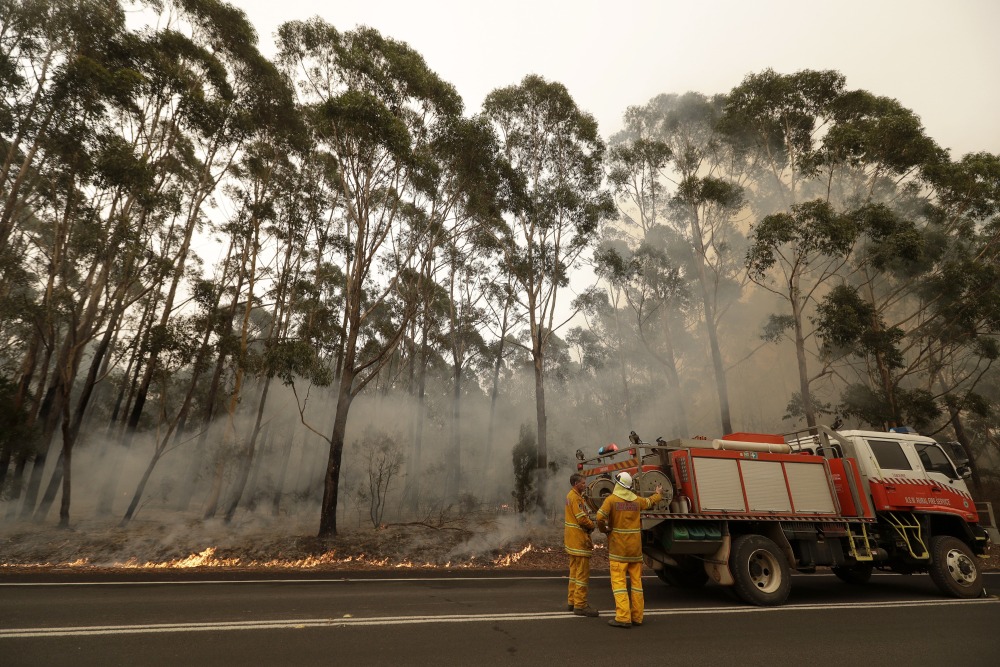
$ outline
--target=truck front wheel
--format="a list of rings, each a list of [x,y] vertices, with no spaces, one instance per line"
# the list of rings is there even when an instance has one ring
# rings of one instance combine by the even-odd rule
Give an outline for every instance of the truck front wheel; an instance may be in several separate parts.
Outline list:
[[[979,597],[983,591],[982,575],[971,550],[963,541],[951,536],[942,535],[932,537],[930,544],[931,557],[930,576],[938,588],[944,593],[952,597],[965,599]]]
[[[789,568],[786,559],[776,544],[766,537],[751,534],[739,536],[733,540],[729,561],[729,567],[734,579],[734,591],[738,597],[748,603],[760,606],[775,606],[783,604],[789,595],[791,585]]]

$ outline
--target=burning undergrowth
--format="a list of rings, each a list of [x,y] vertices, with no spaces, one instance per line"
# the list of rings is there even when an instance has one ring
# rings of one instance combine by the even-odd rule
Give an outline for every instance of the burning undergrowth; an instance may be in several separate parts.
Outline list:
[[[237,524],[193,520],[183,525],[134,521],[124,529],[110,522],[83,521],[69,530],[22,523],[0,525],[0,572],[21,569],[99,570],[200,568],[317,570],[386,570],[408,568],[447,569],[532,569],[563,570],[567,562],[561,546],[562,524],[553,521],[527,520],[517,516],[466,516],[447,521],[391,524],[376,530],[360,528],[341,532],[336,538],[321,539],[309,534],[315,526],[253,520]],[[601,566],[604,550],[598,545],[594,565]]]

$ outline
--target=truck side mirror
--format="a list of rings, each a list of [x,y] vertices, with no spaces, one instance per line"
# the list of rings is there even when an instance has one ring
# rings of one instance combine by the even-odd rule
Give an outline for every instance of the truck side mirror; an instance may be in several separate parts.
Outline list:
[[[968,479],[972,476],[972,472],[970,467],[966,465],[962,465],[957,468],[957,472],[959,476],[963,479]]]

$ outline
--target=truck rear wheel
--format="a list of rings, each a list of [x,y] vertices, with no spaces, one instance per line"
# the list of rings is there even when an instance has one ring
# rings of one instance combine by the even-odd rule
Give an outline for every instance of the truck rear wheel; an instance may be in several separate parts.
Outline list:
[[[776,544],[766,537],[751,534],[739,536],[733,540],[729,561],[729,567],[734,579],[734,591],[738,597],[748,603],[760,606],[775,606],[783,604],[789,595],[791,584],[789,568],[786,559]]]
[[[932,537],[930,544],[931,559],[930,576],[938,588],[947,595],[957,598],[975,598],[980,596],[984,588],[981,571],[970,548],[963,541],[951,536],[942,535]]]
[[[832,572],[841,580],[849,584],[859,585],[868,583],[872,576],[873,568],[872,564],[855,564],[855,565],[839,567],[833,567]]]

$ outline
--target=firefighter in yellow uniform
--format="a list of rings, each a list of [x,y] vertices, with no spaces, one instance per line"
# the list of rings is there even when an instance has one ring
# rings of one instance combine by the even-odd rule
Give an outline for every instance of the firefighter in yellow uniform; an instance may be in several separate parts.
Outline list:
[[[591,555],[593,546],[590,535],[595,526],[588,516],[583,496],[586,485],[585,476],[575,473],[570,477],[571,489],[566,497],[564,527],[564,548],[569,557],[568,609],[577,615],[595,617],[599,615],[598,610],[588,605],[588,593]]]
[[[621,472],[616,477],[613,492],[606,498],[597,514],[597,523],[602,532],[608,534],[608,546],[611,583],[616,606],[616,617],[608,622],[611,626],[625,628],[641,625],[643,620],[644,602],[641,579],[643,560],[641,546],[641,527],[640,510],[647,510],[662,499],[662,485],[658,484],[653,495],[647,498],[638,497],[632,490],[632,476],[627,472]],[[628,594],[631,587],[631,600]]]

